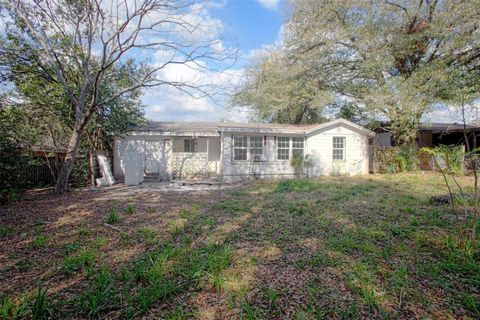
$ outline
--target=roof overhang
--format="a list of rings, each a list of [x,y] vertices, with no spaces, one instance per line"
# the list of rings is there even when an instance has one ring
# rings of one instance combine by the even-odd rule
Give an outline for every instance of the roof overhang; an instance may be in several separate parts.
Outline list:
[[[312,134],[318,131],[324,130],[341,125],[346,127],[361,134],[365,135],[371,138],[375,137],[376,133],[372,131],[354,123],[344,119],[338,119],[325,123],[321,124],[307,131],[306,130],[306,134]]]

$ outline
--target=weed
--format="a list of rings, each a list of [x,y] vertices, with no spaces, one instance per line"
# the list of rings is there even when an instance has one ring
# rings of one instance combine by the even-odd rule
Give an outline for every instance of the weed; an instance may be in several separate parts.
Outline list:
[[[258,318],[257,313],[258,313],[255,307],[249,304],[248,302],[244,301],[242,304],[242,310],[241,319],[252,320],[254,320]]]
[[[30,242],[29,246],[33,249],[39,249],[47,246],[47,239],[46,237],[42,235],[38,235]]]
[[[169,320],[184,320],[191,319],[195,318],[193,312],[186,311],[181,309],[177,306],[174,311],[167,312],[164,319]]]
[[[194,205],[189,209],[182,209],[180,212],[180,217],[184,219],[190,219],[195,216],[196,216],[199,210],[199,206],[198,205]]]
[[[480,316],[480,300],[477,295],[477,298],[476,299],[473,295],[469,294],[464,296],[463,300],[465,307],[476,315]]]
[[[376,299],[375,292],[373,289],[362,287],[360,290],[361,295],[363,300],[363,302],[368,308],[372,309],[376,309],[378,306],[377,300]]]
[[[9,226],[0,226],[0,237],[4,237],[12,234],[16,230],[13,227]]]
[[[236,199],[232,199],[234,200],[223,201],[219,203],[214,207],[224,213],[232,215],[237,215],[247,213],[252,211],[251,204],[243,199],[242,200]]]
[[[262,292],[264,297],[266,298],[269,304],[269,309],[272,309],[277,307],[277,301],[280,296],[279,292],[274,289],[268,288],[263,288]]]
[[[185,220],[183,219],[178,219],[169,222],[168,230],[169,232],[172,236],[177,236],[184,232],[185,226]]]
[[[336,312],[338,315],[340,319],[357,319],[359,315],[357,303],[356,300],[349,304],[349,306],[345,309],[341,309]]]
[[[82,245],[78,242],[73,242],[65,245],[62,251],[62,254],[65,256],[67,256],[79,250],[81,246]]]
[[[288,180],[281,180],[278,184],[275,190],[275,192],[280,193],[291,192],[295,192],[310,191],[315,189],[315,185],[311,180],[301,179],[290,179]]]
[[[146,226],[139,229],[138,228],[138,232],[142,235],[144,239],[147,243],[151,244],[154,242],[156,234],[154,229],[153,228],[149,226]]]
[[[125,208],[125,213],[131,215],[135,213],[136,211],[136,207],[134,205],[130,204]]]
[[[84,247],[77,252],[73,254],[68,256],[64,259],[63,266],[63,271],[68,274],[72,273],[80,269],[84,268],[89,268],[93,267],[98,255],[96,251]]]
[[[98,248],[100,248],[106,245],[108,241],[108,239],[104,236],[99,236],[95,238],[93,242],[93,247]]]
[[[120,220],[120,218],[118,212],[117,213],[116,209],[112,208],[109,212],[106,219],[106,223],[109,224],[115,224],[119,222]]]
[[[308,258],[299,260],[296,264],[297,267],[301,268],[305,268],[306,266],[318,268],[318,267],[333,266],[340,264],[340,261],[337,259],[328,255],[322,251],[321,251]]]
[[[114,279],[112,274],[108,268],[103,267],[94,271],[91,284],[87,290],[79,297],[79,303],[82,311],[91,318],[98,317],[100,310],[109,307],[113,307],[117,305],[117,302],[115,298],[116,290],[113,282]]]
[[[119,235],[120,239],[119,238],[120,242],[123,246],[128,246],[133,244],[133,242],[132,238],[129,234],[125,233],[122,233]]]
[[[87,229],[88,228],[82,227],[78,229],[77,234],[81,237],[85,237],[89,235],[90,233],[91,232]]]
[[[19,319],[24,318],[27,308],[27,300],[24,298],[16,298],[10,297],[5,294],[0,290],[0,319],[2,320]]]
[[[32,317],[34,319],[42,320],[44,319],[48,319],[50,315],[50,311],[47,296],[47,289],[43,290],[39,284],[37,288],[35,295],[32,300],[30,306]]]

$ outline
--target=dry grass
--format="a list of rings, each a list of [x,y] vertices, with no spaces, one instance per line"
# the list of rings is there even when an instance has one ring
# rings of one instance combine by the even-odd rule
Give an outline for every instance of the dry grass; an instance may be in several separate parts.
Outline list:
[[[429,197],[447,192],[440,176],[429,174],[393,175],[357,177],[329,177],[310,180],[255,182],[235,190],[189,193],[140,193],[129,196],[115,189],[92,192],[77,192],[61,196],[33,193],[21,202],[0,207],[0,318],[29,317],[38,309],[54,318],[98,317],[105,318],[225,319],[230,318],[351,319],[364,318],[428,318],[443,319],[480,317],[480,255],[478,242],[470,248],[456,236],[457,230],[449,207],[430,204]],[[46,291],[46,302],[39,304],[38,284]],[[469,177],[464,177],[460,183],[468,184]]]

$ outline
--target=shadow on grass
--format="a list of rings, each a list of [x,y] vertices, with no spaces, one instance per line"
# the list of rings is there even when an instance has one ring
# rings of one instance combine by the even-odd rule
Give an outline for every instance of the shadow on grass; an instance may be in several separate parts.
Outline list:
[[[134,318],[142,315],[166,318],[365,318],[456,317],[464,315],[474,317],[478,316],[479,292],[478,246],[468,252],[451,237],[456,232],[447,207],[431,207],[428,200],[440,183],[435,182],[419,187],[419,181],[393,176],[373,179],[339,177],[310,180],[293,180],[274,182],[257,182],[238,190],[195,195],[141,194],[132,199],[116,199],[115,204],[119,219],[113,225],[117,230],[104,227],[105,220],[113,205],[109,198],[101,196],[88,210],[79,205],[85,198],[75,200],[67,211],[60,206],[50,208],[58,211],[56,219],[48,222],[50,233],[62,234],[64,241],[37,250],[55,251],[62,271],[41,275],[51,283],[65,283],[48,291],[50,300],[61,300],[49,307],[61,318],[80,314],[84,317]],[[0,274],[3,278],[12,274],[26,275],[15,267]],[[71,218],[64,214],[72,209]]]

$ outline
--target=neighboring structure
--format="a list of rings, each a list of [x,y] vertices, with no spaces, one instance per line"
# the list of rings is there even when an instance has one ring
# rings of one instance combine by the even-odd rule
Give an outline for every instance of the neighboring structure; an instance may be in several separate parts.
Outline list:
[[[480,134],[480,126],[466,125],[464,129],[464,124],[452,123],[420,123],[418,127],[418,134],[416,140],[418,147],[432,147],[442,145],[446,145],[448,146],[453,145],[457,146],[465,144],[465,138],[464,131],[466,131],[469,140],[470,146],[474,146],[476,142],[477,138]],[[388,123],[384,123],[378,128],[374,130],[377,133],[376,138],[376,145],[381,148],[386,147],[395,146],[396,144],[392,135],[385,127],[388,127]],[[479,146],[477,142],[476,146]]]
[[[114,177],[129,184],[136,184],[146,181],[205,178],[209,177],[224,180],[235,180],[249,177],[268,178],[292,177],[296,173],[290,162],[296,154],[305,157],[307,165],[303,173],[308,176],[316,176],[334,174],[367,174],[369,166],[368,161],[369,139],[375,136],[375,133],[351,122],[340,119],[323,124],[298,126],[277,124],[207,123],[192,123],[152,122],[144,126],[134,128],[126,137],[117,137],[114,142]]]

